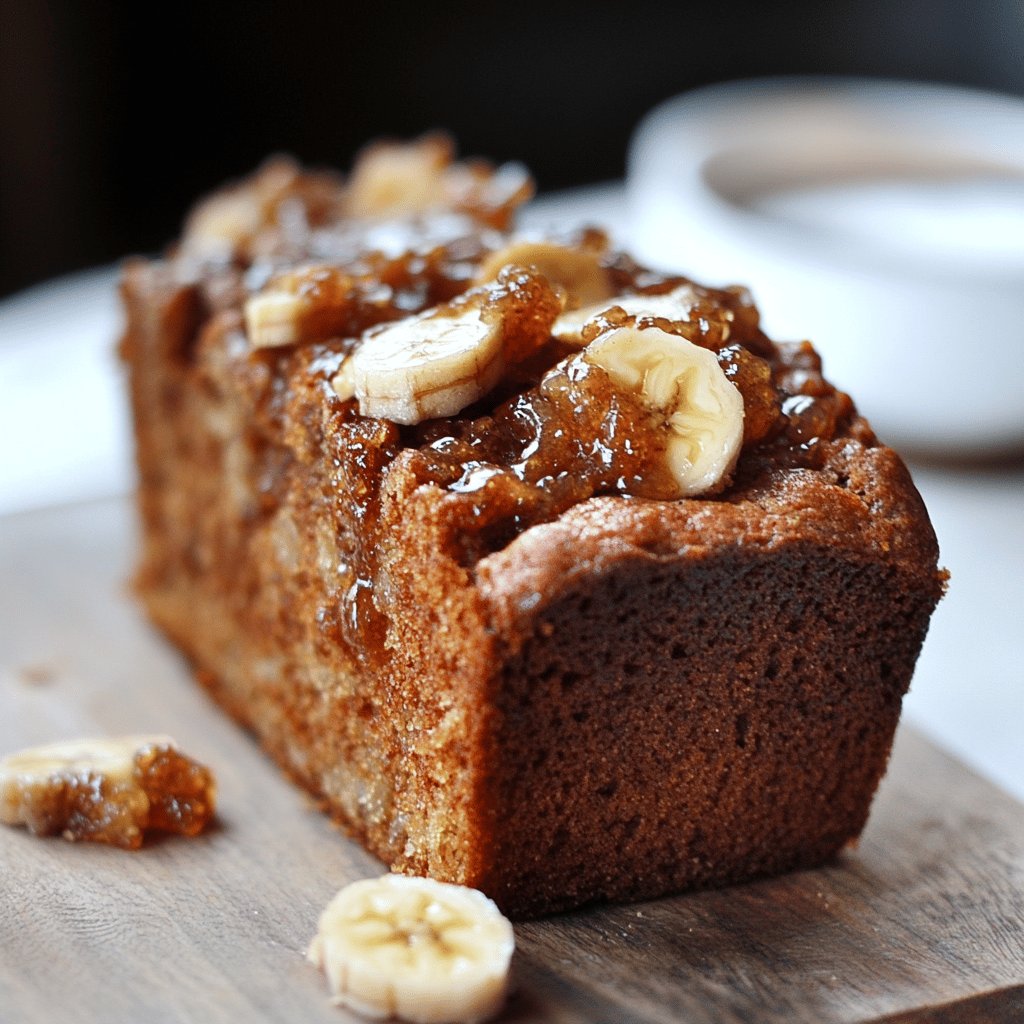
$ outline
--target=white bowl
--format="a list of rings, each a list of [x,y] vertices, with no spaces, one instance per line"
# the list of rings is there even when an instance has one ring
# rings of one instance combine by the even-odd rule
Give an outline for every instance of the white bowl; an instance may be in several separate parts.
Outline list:
[[[766,79],[705,88],[669,101],[644,118],[632,142],[627,182],[634,248],[645,261],[685,272],[705,283],[742,283],[751,286],[769,334],[777,339],[811,338],[823,355],[827,376],[851,394],[883,438],[926,455],[998,455],[1024,447],[1024,100],[955,88],[846,79]]]

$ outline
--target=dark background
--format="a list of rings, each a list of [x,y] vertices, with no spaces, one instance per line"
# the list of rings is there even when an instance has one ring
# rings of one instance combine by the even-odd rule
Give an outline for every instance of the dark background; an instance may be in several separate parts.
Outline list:
[[[346,166],[361,143],[379,134],[412,135],[439,126],[454,132],[464,153],[525,160],[543,191],[620,177],[632,126],[657,102],[699,84],[766,74],[851,73],[953,82],[1024,94],[1024,0],[802,0],[780,5],[761,0],[661,4],[644,1],[572,4],[549,0],[466,5],[418,3],[137,3],[0,0],[0,296],[57,273],[113,260],[128,252],[156,250],[174,236],[190,200],[227,178],[246,172],[270,151],[288,150],[306,161]]]

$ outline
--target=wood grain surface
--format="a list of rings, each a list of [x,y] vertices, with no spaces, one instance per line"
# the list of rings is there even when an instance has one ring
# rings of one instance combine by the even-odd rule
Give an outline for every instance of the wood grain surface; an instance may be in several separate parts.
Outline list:
[[[126,592],[134,529],[128,502],[116,500],[0,519],[0,753],[54,739],[123,732],[170,732],[189,753],[216,769],[221,806],[217,826],[199,839],[161,838],[135,854],[0,829],[0,1021],[99,1024],[179,1022],[335,1022],[354,1019],[329,1005],[322,979],[303,957],[321,908],[339,886],[382,868],[328,823],[193,683],[183,662],[150,630]],[[589,910],[516,925],[515,992],[502,1019],[510,1021],[821,1024],[891,1020],[893,1024],[1021,1021],[1024,974],[1024,807],[958,764],[910,729],[904,727],[861,846],[828,868],[722,891]]]

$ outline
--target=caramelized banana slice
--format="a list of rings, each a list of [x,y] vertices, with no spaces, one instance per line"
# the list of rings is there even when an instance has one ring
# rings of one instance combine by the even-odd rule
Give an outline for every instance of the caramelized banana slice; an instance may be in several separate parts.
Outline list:
[[[427,419],[453,415],[484,396],[496,385],[504,370],[501,324],[484,322],[479,308],[471,307],[454,315],[439,314],[403,320],[372,336],[354,354],[344,376],[339,373],[336,385],[339,395],[351,385],[362,415],[383,418],[399,424],[415,424]]]
[[[293,187],[300,176],[300,167],[288,157],[278,156],[269,159],[246,181],[221,189],[197,205],[190,214],[185,227],[183,242],[185,252],[194,257],[227,259],[233,252],[245,249],[259,232],[273,223],[276,204]]]
[[[738,457],[743,437],[744,402],[737,388],[728,380],[714,353],[656,327],[645,328],[621,327],[598,336],[576,357],[603,369],[617,387],[635,394],[645,406],[658,415],[667,434],[666,453],[667,464],[678,486],[678,498],[711,493],[727,485]]]
[[[497,384],[508,367],[527,359],[550,340],[550,328],[561,307],[558,298],[546,278],[519,267],[503,267],[496,281],[468,291],[450,303],[364,333],[360,343],[332,380],[333,389],[346,401],[355,395],[361,414],[410,426],[428,419],[455,415],[489,393]]]
[[[96,841],[131,849],[140,847],[145,829],[153,828],[193,835],[201,831],[214,814],[215,786],[211,772],[179,752],[171,738],[157,735],[66,741],[23,750],[0,759],[0,823],[25,826],[36,835],[62,834],[66,839]]]
[[[253,348],[272,348],[323,339],[344,328],[348,322],[355,295],[355,286],[351,277],[337,267],[313,265],[278,275],[261,291],[248,299],[243,307],[247,335]]]
[[[611,278],[596,252],[587,249],[566,247],[554,243],[535,241],[518,241],[493,252],[482,261],[476,276],[478,283],[494,279],[504,266],[511,264],[533,268],[565,293],[567,305],[570,309],[599,303],[612,295]]]
[[[310,304],[303,294],[291,292],[282,288],[253,296],[246,301],[244,313],[247,334],[254,348],[278,347],[294,344],[301,339],[301,324]]]
[[[321,915],[318,932],[309,949],[308,959],[325,971],[336,1002],[372,1018],[396,1017],[419,1024],[452,1024],[484,1021],[498,1013],[505,1001],[510,960],[514,947],[513,929],[491,900],[478,891],[425,878],[391,875],[355,882],[340,891]]]
[[[689,313],[697,298],[695,290],[689,285],[683,285],[667,293],[655,295],[641,294],[618,295],[574,310],[565,311],[556,321],[552,332],[555,337],[568,344],[584,345],[583,330],[587,323],[613,307],[620,307],[628,316],[659,318],[675,321],[688,319]]]
[[[363,217],[398,216],[420,212],[444,201],[445,170],[451,165],[454,153],[451,140],[435,133],[407,143],[382,141],[370,145],[359,154],[349,182],[348,210],[351,215]]]

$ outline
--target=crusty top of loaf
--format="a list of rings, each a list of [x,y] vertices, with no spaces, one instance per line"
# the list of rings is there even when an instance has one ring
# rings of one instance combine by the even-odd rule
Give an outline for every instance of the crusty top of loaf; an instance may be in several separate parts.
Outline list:
[[[555,521],[533,527],[504,548],[485,557],[474,568],[475,579],[499,635],[514,637],[525,610],[547,603],[572,590],[576,580],[598,578],[631,563],[665,563],[685,559],[690,565],[735,548],[764,552],[793,548],[828,550],[838,558],[897,567],[929,593],[941,588],[943,575],[936,572],[938,545],[922,501],[900,457],[882,444],[869,448],[854,440],[831,441],[828,454],[821,468],[767,472],[748,484],[734,488],[722,501],[685,500],[669,503],[597,497],[567,510]]]
[[[127,288],[182,296],[189,323],[178,359],[231,359],[264,424],[289,419],[288,439],[300,461],[319,447],[363,467],[346,478],[351,500],[380,504],[380,498],[421,489],[430,493],[431,514],[447,520],[448,555],[469,570],[497,609],[555,589],[551,583],[628,558],[702,554],[730,543],[768,548],[794,540],[853,549],[865,556],[935,567],[937,552],[928,519],[901,460],[877,441],[849,398],[828,384],[810,344],[775,345],[761,330],[756,308],[745,288],[711,289],[639,266],[592,228],[561,238],[559,244],[596,254],[617,293],[660,295],[684,285],[693,291],[689,320],[666,326],[714,352],[743,395],[747,416],[743,448],[730,485],[710,496],[668,502],[623,483],[650,470],[644,446],[595,453],[588,441],[609,416],[628,419],[636,410],[607,392],[577,395],[560,407],[539,384],[567,352],[555,339],[510,371],[485,398],[457,415],[408,427],[368,418],[330,383],[370,327],[458,298],[491,255],[508,245],[514,208],[531,193],[528,179],[517,169],[453,163],[449,143],[433,137],[409,146],[373,149],[358,163],[350,179],[303,171],[288,160],[274,160],[249,179],[206,200],[192,213],[183,239],[161,263],[129,267]],[[296,338],[281,346],[254,348],[242,313],[247,300],[282,280],[320,302]],[[512,284],[549,306],[556,293],[542,275],[527,267]],[[377,530],[390,529],[388,514],[373,514]],[[644,432],[638,416],[632,438]]]

